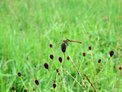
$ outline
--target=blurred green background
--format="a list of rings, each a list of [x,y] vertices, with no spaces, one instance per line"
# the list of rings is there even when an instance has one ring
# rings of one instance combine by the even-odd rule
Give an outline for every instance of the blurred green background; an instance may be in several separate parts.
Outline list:
[[[16,88],[16,92],[23,92],[25,88],[30,92],[32,92],[33,88],[35,89],[35,92],[81,92],[89,92],[93,90],[89,83],[86,81],[86,88],[84,89],[78,85],[78,83],[73,80],[66,73],[62,74],[63,78],[66,82],[65,87],[62,83],[62,78],[56,75],[55,68],[61,68],[61,64],[57,61],[59,56],[63,57],[64,67],[69,73],[73,75],[76,80],[80,82],[83,78],[78,76],[71,62],[66,60],[66,56],[70,56],[73,63],[74,62],[81,73],[82,76],[85,72],[93,83],[97,91],[98,92],[122,92],[122,71],[118,70],[117,66],[121,66],[122,62],[122,9],[122,0],[0,0],[0,92],[13,92],[10,87],[14,86]],[[74,43],[69,43],[67,50],[64,56],[60,48],[61,44],[64,39],[69,39],[81,41],[82,45]],[[46,61],[49,65],[49,70],[46,70],[43,65]],[[112,49],[114,52],[114,57],[110,58],[109,53]],[[36,86],[34,82],[35,78],[39,80],[40,85]],[[53,89],[52,85],[54,80],[56,80],[56,89]],[[54,55],[54,59],[52,62],[49,57],[50,53]],[[17,73],[22,72],[22,77],[18,79]],[[102,64],[98,65],[98,59],[102,59]],[[100,73],[96,75],[96,69],[101,69]],[[83,52],[86,52],[86,57],[81,56]],[[91,45],[92,49],[90,52],[87,48]],[[53,48],[49,48],[50,43],[52,43]],[[114,65],[117,69],[113,69]]]

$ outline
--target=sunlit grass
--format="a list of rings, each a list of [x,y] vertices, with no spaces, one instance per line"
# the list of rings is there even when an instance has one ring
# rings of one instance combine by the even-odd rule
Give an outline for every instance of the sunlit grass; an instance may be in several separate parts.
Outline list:
[[[95,0],[41,0],[1,0],[0,3],[0,92],[14,92],[11,90],[16,90],[16,92],[26,92],[26,90],[29,92],[66,92],[105,92],[121,92],[122,90],[122,41],[122,9],[121,0],[103,0],[101,1]],[[68,42],[65,53],[61,51],[61,45],[65,39],[75,40],[83,43],[81,44],[73,42]],[[110,55],[110,51],[114,51],[113,55]],[[53,59],[49,56],[53,54]],[[59,60],[59,57],[62,58],[62,61]]]

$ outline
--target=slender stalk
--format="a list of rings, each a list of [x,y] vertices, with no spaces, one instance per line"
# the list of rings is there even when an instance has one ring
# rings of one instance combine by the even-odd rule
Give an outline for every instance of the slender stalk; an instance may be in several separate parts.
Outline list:
[[[67,92],[66,86],[65,82],[66,84],[65,77],[63,69],[65,60],[65,52],[64,54],[64,60],[61,66],[62,73],[62,77],[63,75],[64,77],[63,81],[64,87],[65,92]]]
[[[75,79],[77,78],[75,78],[67,71],[63,69],[63,71],[67,73],[67,75],[68,75],[77,83],[79,83],[77,84],[83,88],[85,88],[84,85],[83,85],[77,80]]]
[[[74,68],[80,76],[81,76],[80,72],[74,62],[71,60],[72,63]]]
[[[94,86],[86,74],[83,75],[85,76],[87,80],[90,84],[94,91],[95,92],[97,92]]]

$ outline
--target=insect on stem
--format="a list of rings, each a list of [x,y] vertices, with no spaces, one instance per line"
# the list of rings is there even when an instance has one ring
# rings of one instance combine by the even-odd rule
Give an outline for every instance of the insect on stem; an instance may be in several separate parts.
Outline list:
[[[83,43],[79,41],[66,39],[67,40],[63,40],[63,42],[67,43],[68,42],[73,42],[81,44]]]
[[[63,40],[63,43],[61,45],[61,49],[64,54],[66,51],[67,46],[68,42],[73,42],[81,44],[83,43],[79,41],[66,39],[67,40]]]

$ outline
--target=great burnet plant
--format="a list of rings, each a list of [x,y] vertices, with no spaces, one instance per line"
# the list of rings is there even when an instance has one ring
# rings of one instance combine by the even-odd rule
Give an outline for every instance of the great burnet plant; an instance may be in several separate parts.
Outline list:
[[[61,70],[58,68],[56,68],[56,72],[59,76],[60,74],[60,72],[62,71],[68,75],[69,77],[70,75],[70,79],[71,78],[82,87],[82,89],[86,90],[87,88],[86,84],[87,85],[89,85],[82,82],[84,81],[81,82],[75,79],[75,77],[70,73],[66,70],[64,66],[62,66],[62,63],[66,63],[64,62],[65,58],[64,56],[64,60],[60,55],[58,58],[59,63],[61,63],[62,69],[63,70]],[[67,60],[69,60],[71,61],[71,64],[75,67],[73,68],[77,71],[76,72],[80,77],[80,78],[84,78],[82,79],[83,81],[85,76],[85,78],[89,84],[90,84],[92,89],[93,89],[94,92],[98,91],[97,90],[95,87],[94,83],[92,83],[88,76],[86,75],[88,74],[81,74],[79,70],[78,69],[78,68],[75,63],[71,60],[70,60],[70,56],[67,56]],[[79,41],[66,39],[65,41],[64,39],[61,45],[61,50],[65,57],[65,54],[67,50],[68,44],[71,43],[77,43],[81,44],[83,43]],[[110,57],[113,57],[114,53],[114,52],[112,49],[109,53]],[[50,59],[53,60],[54,59],[54,55],[52,54],[50,54]],[[56,80],[53,84],[53,87],[55,90],[56,86]],[[103,60],[99,59],[98,60],[98,64],[99,64],[103,63],[101,61]],[[86,56],[86,52],[84,52],[82,54],[84,58]],[[89,51],[93,49],[92,48],[90,45],[88,48]],[[61,76],[62,78],[61,82],[62,81],[65,80],[64,77],[65,76]],[[52,44],[49,45],[51,49],[53,46]],[[121,66],[119,69],[121,70]],[[57,58],[56,56],[55,58]],[[67,81],[63,81],[65,82]]]

